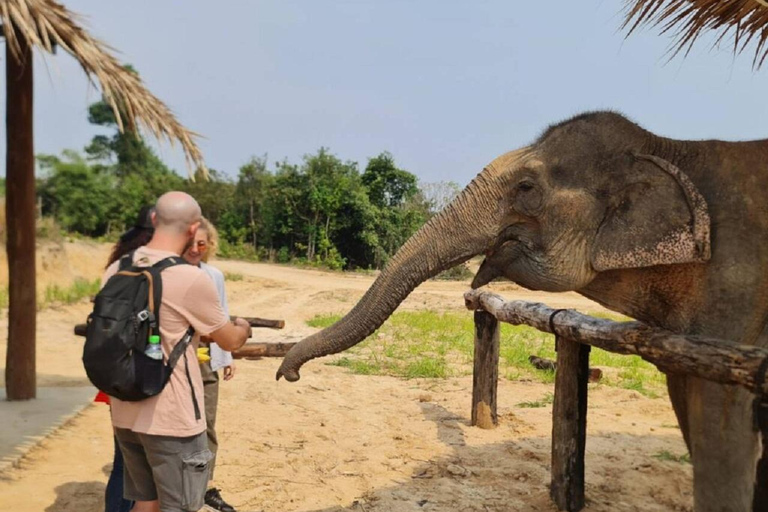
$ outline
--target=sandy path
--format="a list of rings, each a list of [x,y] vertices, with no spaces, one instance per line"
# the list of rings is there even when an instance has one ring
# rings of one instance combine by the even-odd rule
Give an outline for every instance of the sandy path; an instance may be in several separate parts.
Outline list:
[[[298,384],[273,381],[279,360],[241,361],[236,379],[222,385],[219,424],[221,447],[216,483],[240,511],[465,511],[554,510],[548,499],[551,406],[530,409],[517,406],[521,402],[541,399],[553,387],[541,383],[500,381],[499,395],[500,427],[488,432],[468,426],[472,378],[463,377],[436,381],[358,376],[316,360],[307,365]],[[633,392],[591,384],[587,468],[588,511],[646,511],[691,510],[691,466],[653,457],[665,451],[678,455],[686,451],[667,400],[646,398]],[[111,459],[111,435],[106,408],[94,404],[32,451],[16,467],[0,475],[0,510],[62,512],[98,512]],[[216,263],[224,271],[243,275],[243,281],[228,282],[232,313],[286,319],[285,331],[258,330],[259,339],[296,339],[314,331],[302,322],[318,313],[344,313],[374,280],[371,276],[337,274],[279,266],[223,261]],[[80,385],[83,381],[78,340],[69,334],[72,325],[86,316],[87,304],[45,312],[38,352],[41,380],[51,385]],[[416,290],[402,308],[463,309],[461,295],[467,284],[429,281]],[[575,294],[546,295],[517,290],[510,284],[496,284],[492,289],[509,297],[547,301],[550,305],[593,311],[600,308]],[[5,340],[1,340],[0,355],[4,361]]]

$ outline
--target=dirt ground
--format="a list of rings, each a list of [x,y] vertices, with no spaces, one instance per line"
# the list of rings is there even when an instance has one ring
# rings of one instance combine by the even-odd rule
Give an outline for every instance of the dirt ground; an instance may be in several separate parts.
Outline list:
[[[367,512],[432,511],[555,511],[548,498],[551,422],[551,406],[521,409],[519,402],[539,400],[552,389],[552,385],[502,380],[498,386],[500,426],[492,431],[470,427],[471,376],[438,380],[412,380],[354,375],[320,360],[305,365],[299,383],[275,382],[278,359],[239,361],[236,378],[221,385],[218,425],[220,444],[215,484],[239,511]],[[650,399],[632,391],[590,384],[586,467],[587,511],[651,511],[692,510],[692,471],[690,465],[658,457],[660,453],[683,454],[686,450],[667,398]],[[94,403],[35,447],[16,466],[0,474],[0,511],[93,512],[103,510],[102,499],[113,453],[107,407]],[[227,282],[232,314],[286,319],[284,331],[257,330],[258,340],[293,341],[315,331],[303,322],[317,314],[346,312],[371,284],[373,277],[228,261],[215,262],[223,271],[241,274],[244,280]],[[38,354],[39,386],[87,386],[80,360],[82,341],[72,335],[72,326],[86,318],[88,303],[46,310],[39,315]],[[462,294],[467,283],[429,282],[418,288],[400,308],[406,309],[463,310]],[[594,311],[600,307],[575,294],[552,295],[522,291],[509,284],[492,284],[491,289],[511,299],[544,301],[552,306]],[[89,277],[98,272],[99,264],[85,264],[85,257],[106,258],[106,248],[66,248],[71,253],[79,250],[76,266]],[[0,339],[0,361],[5,361],[5,338]],[[0,333],[5,337],[6,319],[0,320]]]

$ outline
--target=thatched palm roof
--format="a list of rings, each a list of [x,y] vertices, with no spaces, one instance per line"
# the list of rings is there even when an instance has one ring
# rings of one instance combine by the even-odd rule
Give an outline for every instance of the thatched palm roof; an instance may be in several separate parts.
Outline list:
[[[631,33],[641,25],[650,25],[659,26],[663,33],[672,33],[677,40],[673,48],[673,55],[682,51],[686,54],[700,35],[704,32],[713,30],[719,33],[716,44],[724,41],[726,37],[731,36],[734,52],[739,54],[750,44],[755,44],[754,67],[759,68],[768,56],[768,0],[627,0],[627,13],[624,26]]]
[[[135,131],[137,126],[147,131],[158,139],[166,139],[172,144],[177,140],[183,149],[189,164],[205,169],[202,154],[195,142],[197,135],[183,127],[168,107],[148,90],[137,75],[121,65],[106,44],[94,38],[82,27],[78,16],[52,0],[0,0],[0,18],[6,41],[16,57],[21,58],[20,38],[24,39],[30,47],[52,53],[55,45],[60,46],[78,60],[89,77],[97,81],[104,97],[114,110],[120,130],[128,129]]]

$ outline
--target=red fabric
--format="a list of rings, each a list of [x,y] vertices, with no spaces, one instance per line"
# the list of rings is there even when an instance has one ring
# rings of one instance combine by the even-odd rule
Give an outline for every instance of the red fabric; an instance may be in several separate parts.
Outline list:
[[[108,395],[101,391],[99,391],[94,399],[94,402],[101,403],[110,404],[110,398]]]

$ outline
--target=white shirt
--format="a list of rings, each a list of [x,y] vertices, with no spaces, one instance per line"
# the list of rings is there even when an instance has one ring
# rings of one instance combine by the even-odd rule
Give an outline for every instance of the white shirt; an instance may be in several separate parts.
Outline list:
[[[217,290],[222,308],[225,314],[229,317],[229,312],[225,288],[225,279],[223,273],[218,269],[204,262],[200,262],[200,268],[210,276],[214,283]],[[215,342],[210,342],[211,370],[216,371],[222,368],[232,365],[233,359],[231,353],[220,348]]]

